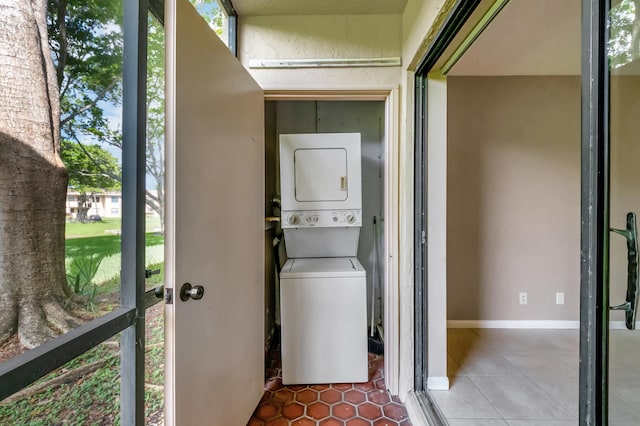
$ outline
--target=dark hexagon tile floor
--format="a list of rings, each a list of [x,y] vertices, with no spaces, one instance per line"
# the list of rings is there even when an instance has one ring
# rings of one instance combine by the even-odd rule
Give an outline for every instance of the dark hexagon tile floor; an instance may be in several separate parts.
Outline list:
[[[280,354],[275,351],[267,371],[267,378],[264,395],[247,426],[284,426],[288,425],[313,426],[411,426],[405,407],[397,398],[390,395],[384,388],[384,364],[383,357],[369,353],[369,381],[365,383],[351,384],[299,385],[284,386],[281,381]]]

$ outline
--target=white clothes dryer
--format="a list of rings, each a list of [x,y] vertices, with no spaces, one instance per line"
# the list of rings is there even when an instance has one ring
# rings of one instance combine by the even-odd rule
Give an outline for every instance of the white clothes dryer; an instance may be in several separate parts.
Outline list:
[[[285,237],[288,258],[313,257],[347,257],[356,256],[360,231],[362,225],[361,140],[360,133],[328,133],[324,134],[280,134],[280,155],[281,213],[282,217],[281,224]]]

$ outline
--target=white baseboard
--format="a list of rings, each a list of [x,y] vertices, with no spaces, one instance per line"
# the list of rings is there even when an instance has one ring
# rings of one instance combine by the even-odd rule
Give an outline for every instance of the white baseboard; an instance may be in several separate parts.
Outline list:
[[[430,390],[449,390],[450,385],[449,382],[449,378],[445,376],[446,377],[439,377],[429,376],[427,379],[427,388]]]
[[[494,328],[517,329],[580,329],[580,321],[558,320],[449,320],[447,323],[448,328],[476,328],[483,329]],[[626,329],[624,321],[610,321],[610,329]],[[640,320],[636,324],[636,328],[640,330]]]
[[[448,328],[498,328],[521,329],[579,329],[580,325],[579,321],[567,321],[545,320],[451,320],[447,322]]]
[[[626,326],[624,321],[610,321],[610,329],[625,329],[626,331]],[[639,330],[640,330],[640,321],[637,321],[636,324],[636,329]]]

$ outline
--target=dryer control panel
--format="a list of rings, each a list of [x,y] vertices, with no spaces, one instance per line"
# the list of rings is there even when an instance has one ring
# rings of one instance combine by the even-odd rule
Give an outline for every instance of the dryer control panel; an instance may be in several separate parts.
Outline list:
[[[361,227],[362,223],[361,210],[355,209],[353,210],[328,210],[310,211],[306,210],[302,211],[282,211],[281,228],[310,228],[315,227],[319,228],[334,227]]]

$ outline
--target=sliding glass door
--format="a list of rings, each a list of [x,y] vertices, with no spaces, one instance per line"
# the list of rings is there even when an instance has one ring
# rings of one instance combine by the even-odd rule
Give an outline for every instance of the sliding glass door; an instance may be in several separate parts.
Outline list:
[[[640,2],[629,0],[607,2],[583,0],[583,56],[582,85],[583,89],[582,170],[582,266],[581,277],[582,295],[580,416],[581,424],[635,425],[640,412],[640,365],[637,361],[640,350],[640,332],[636,331],[636,315],[638,296],[637,214],[640,210],[640,145],[638,138],[640,131],[640,15]]]
[[[609,358],[609,424],[633,424],[640,415],[640,365],[638,361],[640,350],[640,331],[635,330],[638,277],[638,265],[636,215],[640,210],[640,118],[640,9],[640,1],[624,0],[612,4],[609,11],[608,39],[607,48],[609,91],[610,203],[610,224],[609,293],[610,305],[614,307],[610,313]]]

